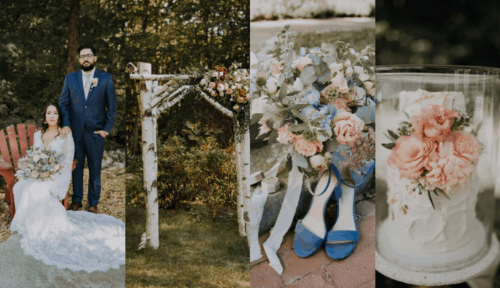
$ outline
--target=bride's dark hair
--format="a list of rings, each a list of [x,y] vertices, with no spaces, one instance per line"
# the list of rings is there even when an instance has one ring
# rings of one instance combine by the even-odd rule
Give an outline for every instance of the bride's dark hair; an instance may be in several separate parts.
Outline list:
[[[62,126],[62,116],[61,111],[58,104],[54,103],[49,103],[45,108],[43,113],[42,128],[42,134],[44,134],[48,128],[49,126],[46,119],[46,115],[47,111],[50,106],[54,106],[56,108],[58,115],[58,119],[57,124],[58,128],[61,128]],[[56,135],[59,135],[59,131],[58,134]]]

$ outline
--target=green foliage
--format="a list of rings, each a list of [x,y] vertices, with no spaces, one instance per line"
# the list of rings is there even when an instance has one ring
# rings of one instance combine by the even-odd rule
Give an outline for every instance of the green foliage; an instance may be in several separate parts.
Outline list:
[[[177,135],[173,135],[158,147],[158,187],[159,205],[163,208],[179,208],[175,206],[182,201],[196,201],[207,205],[214,217],[218,207],[229,206],[236,208],[237,183],[235,163],[233,158],[234,148],[222,149],[217,140],[217,136],[222,130],[210,130],[198,124],[192,124],[188,122],[185,129]]]

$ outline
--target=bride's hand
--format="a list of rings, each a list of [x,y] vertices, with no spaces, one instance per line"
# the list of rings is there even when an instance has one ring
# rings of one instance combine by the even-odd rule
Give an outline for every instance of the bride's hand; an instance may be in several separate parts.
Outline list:
[[[66,138],[69,132],[70,134],[71,132],[71,128],[68,126],[67,126],[63,128],[62,129],[60,133],[62,137],[62,138]]]

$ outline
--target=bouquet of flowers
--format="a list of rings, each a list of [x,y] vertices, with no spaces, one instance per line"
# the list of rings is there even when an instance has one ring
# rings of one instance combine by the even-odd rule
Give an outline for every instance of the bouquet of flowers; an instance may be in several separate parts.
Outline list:
[[[54,175],[58,174],[62,169],[63,157],[64,157],[62,153],[57,153],[50,149],[37,147],[32,150],[28,150],[26,156],[22,158],[18,161],[18,169],[15,175],[18,179],[27,179],[31,178],[44,181],[47,180],[52,180]]]
[[[437,196],[441,194],[448,198],[453,193],[454,188],[462,186],[466,183],[473,170],[482,149],[476,138],[477,132],[466,133],[462,131],[471,124],[470,115],[453,110],[446,109],[436,104],[429,104],[424,107],[408,121],[402,122],[399,128],[396,132],[388,130],[388,136],[394,143],[381,144],[385,147],[392,150],[387,162],[391,168],[398,169],[401,177],[412,180],[412,191],[418,190],[420,194],[426,191],[433,206],[435,208],[431,195],[431,191]]]
[[[373,68],[368,66],[368,61],[374,58],[373,46],[369,45],[359,53],[345,43],[338,41],[332,45],[327,44],[311,49],[307,52],[305,48],[300,48],[300,55],[296,57],[294,49],[294,35],[286,32],[288,25],[277,36],[274,50],[270,56],[271,60],[264,63],[254,63],[251,75],[253,99],[251,124],[259,123],[260,134],[272,145],[273,157],[268,161],[287,161],[287,169],[292,170],[292,161],[296,163],[301,172],[325,169],[329,166],[329,162],[355,170],[362,167],[375,156],[374,130],[375,112],[375,76]]]

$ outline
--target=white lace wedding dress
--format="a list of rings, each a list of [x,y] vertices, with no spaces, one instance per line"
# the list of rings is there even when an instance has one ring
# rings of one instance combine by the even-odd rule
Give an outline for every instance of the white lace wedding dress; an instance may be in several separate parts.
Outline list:
[[[84,211],[66,211],[58,199],[62,199],[67,193],[71,178],[72,165],[74,153],[74,143],[72,137],[70,133],[65,139],[57,137],[49,144],[48,148],[64,154],[64,167],[61,173],[57,175],[50,181],[37,181],[33,179],[19,181],[13,188],[16,212],[10,228],[22,235],[21,246],[26,255],[30,255],[48,265],[55,265],[61,269],[67,268],[74,271],[86,271],[90,273],[96,271],[106,271],[110,269],[116,269],[125,264],[125,223],[111,216],[103,214],[96,214]],[[34,147],[43,147],[41,131],[37,131],[34,138]]]

